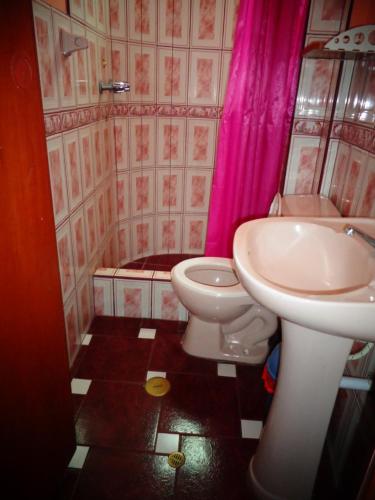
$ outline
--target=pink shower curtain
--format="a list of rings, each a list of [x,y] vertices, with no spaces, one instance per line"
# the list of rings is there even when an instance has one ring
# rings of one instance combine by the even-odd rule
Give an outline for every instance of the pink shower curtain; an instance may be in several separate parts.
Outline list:
[[[266,216],[273,198],[279,187],[281,173],[286,153],[297,88],[301,49],[303,41],[308,4],[308,0],[242,0],[239,10],[235,41],[219,137],[214,180],[212,188],[206,244],[206,256],[232,256],[232,244],[235,231],[242,222]]]

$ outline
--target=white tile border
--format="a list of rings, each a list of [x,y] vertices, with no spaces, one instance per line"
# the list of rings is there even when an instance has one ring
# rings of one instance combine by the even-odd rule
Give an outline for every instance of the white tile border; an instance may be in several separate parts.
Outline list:
[[[173,452],[178,451],[179,447],[179,434],[158,433],[156,442],[155,451],[156,453],[165,454],[169,454]]]
[[[92,339],[92,334],[86,334],[83,339],[82,341],[82,345],[88,346],[90,343]]]
[[[75,452],[72,457],[68,465],[68,468],[71,468],[82,469],[88,453],[90,448],[91,447],[77,445],[76,448]]]
[[[152,378],[156,377],[167,378],[166,375],[167,374],[166,372],[156,371],[148,371],[146,375],[146,381]]]
[[[237,376],[236,370],[236,366],[235,364],[225,363],[217,363],[217,375],[219,376],[228,377],[232,377],[236,378]]]
[[[242,420],[241,418],[241,428],[242,438],[255,439],[259,439],[262,431],[263,426],[263,422],[262,421],[252,420]]]
[[[146,328],[141,328],[139,331],[138,338],[143,339],[154,339],[156,334],[156,329]]]
[[[73,378],[71,381],[71,390],[72,394],[85,395],[86,395],[88,391],[92,381],[91,379],[85,379]]]

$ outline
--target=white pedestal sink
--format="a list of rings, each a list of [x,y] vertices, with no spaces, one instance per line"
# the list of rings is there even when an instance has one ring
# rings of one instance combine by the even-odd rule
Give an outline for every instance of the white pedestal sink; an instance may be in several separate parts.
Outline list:
[[[375,219],[295,218],[264,218],[246,223],[237,230],[234,241],[234,259],[239,278],[243,285],[256,300],[282,318],[282,351],[277,386],[269,415],[257,451],[250,464],[249,474],[252,487],[259,499],[286,500],[308,500],[311,496],[325,438],[341,377],[354,339],[375,341],[375,249],[360,238],[352,238],[343,233],[343,226],[350,223],[375,238]]]

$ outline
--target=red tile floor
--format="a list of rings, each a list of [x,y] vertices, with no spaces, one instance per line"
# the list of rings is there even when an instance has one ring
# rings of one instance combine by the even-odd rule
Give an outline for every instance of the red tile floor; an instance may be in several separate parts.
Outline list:
[[[105,317],[96,317],[90,329],[91,340],[88,346],[83,346],[71,372],[74,379],[88,379],[92,381],[86,396],[73,394],[77,444],[90,447],[82,469],[68,468],[59,500],[120,500],[157,499],[234,500],[253,498],[246,488],[246,472],[250,458],[256,450],[258,439],[241,438],[241,419],[264,421],[267,414],[267,397],[261,381],[262,367],[236,366],[236,377],[217,376],[217,362],[188,356],[181,349],[180,342],[187,323],[157,320]],[[186,463],[176,471],[167,464],[167,455],[155,451],[158,433],[177,434],[177,448],[186,455]],[[144,389],[147,371],[166,372],[171,385],[171,391],[163,398],[151,397]],[[138,338],[140,328],[156,329],[155,339]]]

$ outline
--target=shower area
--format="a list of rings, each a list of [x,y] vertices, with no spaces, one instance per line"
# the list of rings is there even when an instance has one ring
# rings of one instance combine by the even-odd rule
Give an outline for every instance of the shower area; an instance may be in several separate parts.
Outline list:
[[[61,11],[56,2],[33,2],[33,9],[57,242],[69,357],[71,365],[95,315],[123,316],[177,320],[186,320],[188,315],[173,293],[169,271],[179,260],[204,254],[209,203],[220,117],[222,112],[239,0],[215,1],[151,0],[70,0]],[[98,84],[113,81],[129,82],[130,92],[100,92]],[[64,54],[64,39],[75,46],[69,54]]]
[[[125,2],[111,2],[110,19],[112,46],[112,75],[115,80],[127,79],[132,87],[128,94],[114,94],[114,136],[115,142],[119,229],[119,262],[120,266],[165,270],[185,256],[204,254],[208,209],[218,130],[231,54],[235,15],[238,2],[187,2],[170,0],[161,2],[129,1],[125,12]]]

